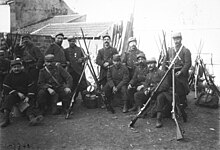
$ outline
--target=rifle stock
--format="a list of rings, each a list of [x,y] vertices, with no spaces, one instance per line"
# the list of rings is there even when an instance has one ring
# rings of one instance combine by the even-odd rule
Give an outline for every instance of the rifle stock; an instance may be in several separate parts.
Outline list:
[[[175,114],[173,114],[173,118],[175,122],[176,126],[176,135],[177,133],[176,138],[178,140],[180,140],[184,138],[183,133],[183,131],[182,131],[178,122],[176,118]]]

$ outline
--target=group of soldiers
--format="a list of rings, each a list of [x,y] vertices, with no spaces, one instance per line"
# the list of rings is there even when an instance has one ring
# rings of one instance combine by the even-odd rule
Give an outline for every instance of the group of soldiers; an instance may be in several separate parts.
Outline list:
[[[172,107],[172,88],[175,88],[176,101],[182,113],[184,121],[186,122],[187,116],[184,110],[187,106],[187,96],[189,92],[188,79],[189,74],[189,70],[191,66],[191,54],[189,50],[182,45],[182,37],[181,33],[176,33],[172,35],[175,44],[175,48],[168,48],[167,54],[162,63],[162,68],[158,68],[156,59],[154,57],[146,59],[145,53],[137,48],[137,41],[135,37],[130,37],[128,41],[128,51],[126,51],[123,58],[117,53],[117,50],[110,45],[111,37],[107,35],[103,36],[104,47],[99,51],[96,59],[96,63],[100,66],[100,81],[103,87],[103,90],[106,96],[108,102],[111,106],[112,100],[119,94],[115,94],[120,92],[121,100],[123,103],[123,107],[122,112],[125,113],[133,111],[140,111],[143,106],[152,95],[153,99],[150,103],[150,105],[144,114],[151,114],[151,116],[157,118],[156,127],[158,128],[162,127],[162,118],[169,115],[171,111]],[[154,91],[158,84],[164,76],[167,69],[177,53],[178,53],[178,57],[175,61],[175,87],[172,86],[172,78],[171,71],[165,78],[165,79],[159,87],[157,91]]]
[[[8,50],[8,46],[1,46],[0,55],[0,74],[1,94],[3,98],[1,102],[1,110],[4,114],[3,122],[0,127],[7,127],[10,123],[10,116],[13,106],[17,106],[21,103],[28,103],[28,105],[23,111],[29,119],[29,125],[35,125],[41,122],[44,116],[48,111],[54,115],[62,112],[66,113],[71,101],[72,96],[77,97],[79,92],[85,91],[89,83],[86,79],[83,69],[86,61],[89,57],[85,55],[84,50],[76,45],[76,40],[73,36],[68,38],[69,44],[69,48],[64,49],[62,46],[64,35],[60,33],[55,36],[54,43],[51,44],[44,54],[33,43],[29,35],[25,35],[21,37],[21,41],[12,51],[13,56],[11,61],[6,55]],[[181,50],[175,64],[176,85],[175,87],[178,98],[178,102],[183,110],[187,105],[187,101],[186,96],[189,92],[188,81],[188,72],[191,65],[191,52],[181,44],[182,38],[181,33],[177,33],[172,36],[176,47],[169,49],[163,66],[165,66],[163,70],[157,67],[157,62],[155,58],[146,59],[145,53],[137,48],[137,39],[131,36],[128,41],[129,48],[125,53],[123,58],[119,55],[117,50],[111,46],[111,37],[107,34],[103,36],[103,48],[99,50],[96,59],[96,64],[100,66],[99,83],[106,97],[108,105],[111,105],[113,100],[116,95],[120,95],[123,106],[122,112],[125,113],[133,111],[139,111],[144,104],[152,94],[157,85],[164,75],[167,67],[174,57],[177,52]],[[157,117],[156,128],[162,127],[162,118],[167,110],[169,110],[172,100],[172,85],[172,76],[169,74],[154,95],[154,99],[151,104],[155,113],[151,115]],[[62,110],[58,110],[57,103],[62,101]],[[80,84],[78,82],[82,74],[83,74]],[[72,91],[76,91],[75,95]]]

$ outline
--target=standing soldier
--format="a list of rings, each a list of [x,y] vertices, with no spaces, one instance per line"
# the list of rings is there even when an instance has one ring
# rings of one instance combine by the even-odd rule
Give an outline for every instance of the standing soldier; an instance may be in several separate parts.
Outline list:
[[[67,64],[66,65],[66,60],[63,47],[62,48],[63,37],[64,39],[64,35],[63,33],[59,33],[55,35],[55,42],[51,44],[47,50],[46,49],[45,55],[49,54],[53,54],[54,56],[54,62],[61,64],[61,66],[63,66],[65,68]]]
[[[188,95],[189,91],[190,91],[188,81],[189,74],[189,70],[191,66],[191,53],[189,49],[182,45],[182,36],[180,32],[179,33],[175,33],[172,37],[174,41],[175,47],[168,50],[168,55],[167,59],[170,63],[172,60],[178,52],[178,51],[182,50],[181,51],[176,61],[175,62],[175,74],[176,78],[175,83],[175,89],[180,99],[180,103],[181,103],[183,108],[185,108],[187,105],[187,100],[186,95]]]
[[[0,50],[0,105],[2,100],[3,95],[2,90],[3,83],[5,76],[9,73],[10,67],[10,61],[6,59],[5,58],[4,54],[5,54],[4,50]]]
[[[123,108],[123,113],[126,113],[128,110],[127,103],[128,105],[127,92],[127,85],[129,81],[129,73],[127,67],[121,63],[121,60],[120,55],[116,54],[113,57],[113,66],[109,68],[107,75],[107,83],[104,87],[103,89],[105,93],[107,99],[110,105],[111,105],[111,101],[116,93],[120,92],[122,94]]]
[[[9,125],[10,123],[9,115],[13,107],[14,106],[20,103],[24,102],[29,104],[29,107],[24,111],[30,120],[29,125],[35,125],[40,122],[42,121],[43,117],[40,113],[35,107],[34,91],[33,86],[33,82],[30,78],[29,74],[27,72],[23,71],[23,66],[21,60],[12,60],[11,63],[11,71],[5,78],[3,85],[4,92],[5,98],[2,105],[1,109],[4,113],[4,120],[2,124],[1,123],[1,127],[5,127]]]
[[[147,61],[148,65],[149,72],[146,77],[143,90],[140,91],[135,93],[134,98],[140,112],[140,110],[141,106],[146,102],[151,95],[154,90],[159,82],[160,82],[165,73],[165,72],[161,70],[156,67],[156,60],[155,58],[151,58],[151,59]],[[155,103],[154,101],[156,100],[156,105],[157,119],[156,127],[158,128],[162,127],[162,121],[161,123],[162,117],[162,109],[165,105],[167,101],[164,101],[164,98],[166,98],[164,94],[165,93],[169,90],[169,86],[167,80],[164,80],[159,88],[153,97],[151,103]]]
[[[67,59],[67,63],[69,64],[67,70],[69,72],[73,79],[73,82],[72,91],[74,91],[76,87],[82,73],[83,72],[84,64],[86,58],[84,58],[84,55],[81,48],[76,45],[76,39],[74,37],[70,37],[68,38],[69,44],[69,48],[68,48],[64,50],[66,59]],[[78,89],[76,94],[75,95],[75,99],[78,95],[78,94],[80,90],[82,95],[82,91],[84,91],[87,87],[87,83],[85,75],[85,73],[84,72],[82,79],[80,83],[80,87]]]
[[[144,54],[145,53],[141,53],[137,55],[138,64],[136,68],[133,76],[129,83],[128,88],[128,96],[129,100],[133,106],[132,108],[127,111],[135,111],[137,110],[137,106],[134,101],[134,93],[138,91],[141,91],[143,89],[145,80],[146,78],[147,73],[148,75],[148,67],[146,62],[146,58]]]
[[[137,56],[139,53],[143,53],[144,52],[138,49],[137,48],[137,41],[135,37],[130,37],[128,40],[129,49],[127,53],[126,51],[125,54],[123,61],[122,59],[122,62],[125,63],[129,70],[129,75],[130,79],[132,78],[134,73],[137,60]]]
[[[109,67],[113,64],[112,59],[112,58],[114,54],[118,54],[117,50],[110,45],[111,39],[111,37],[107,34],[103,36],[103,48],[98,51],[98,56],[97,54],[96,62],[100,67],[100,73],[99,80],[100,84],[104,87],[107,82],[107,72]]]
[[[45,112],[45,108],[47,108],[47,106],[52,106],[52,114],[58,114],[57,106],[57,102],[62,101],[63,110],[65,111],[67,110],[70,103],[71,98],[72,78],[70,74],[59,64],[56,64],[56,62],[54,62],[54,55],[50,54],[49,54],[45,56],[45,67],[42,69],[40,71],[38,83],[39,87],[38,96],[37,102],[40,109],[44,114]]]
[[[31,41],[31,37],[29,35],[25,35],[21,37],[21,41],[19,46],[16,47],[14,52],[15,58],[20,58],[22,61],[26,72],[30,74],[31,77],[34,82],[35,86],[37,85],[38,75],[39,77],[39,71],[43,66],[44,61],[44,57],[39,48],[35,46],[34,45]]]

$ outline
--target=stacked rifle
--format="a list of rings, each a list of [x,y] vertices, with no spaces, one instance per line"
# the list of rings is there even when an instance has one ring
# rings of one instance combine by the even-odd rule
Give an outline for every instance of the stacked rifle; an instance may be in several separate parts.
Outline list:
[[[92,63],[90,56],[90,55],[85,39],[84,33],[81,27],[81,31],[82,35],[86,50],[86,53],[84,50],[81,45],[80,41],[77,39],[83,54],[84,54],[84,57],[87,58],[87,59],[84,64],[84,68],[81,75],[76,88],[74,91],[69,108],[66,115],[65,119],[68,119],[70,115],[73,108],[73,105],[75,101],[75,95],[77,91],[80,84],[81,80],[86,68],[87,65],[88,67],[90,72],[97,86],[96,92],[97,96],[99,96],[100,97],[102,101],[105,105],[108,111],[112,112],[110,113],[115,113],[115,112],[111,105],[107,100],[104,92],[102,91],[101,86],[98,80],[98,78],[96,74],[93,66]]]

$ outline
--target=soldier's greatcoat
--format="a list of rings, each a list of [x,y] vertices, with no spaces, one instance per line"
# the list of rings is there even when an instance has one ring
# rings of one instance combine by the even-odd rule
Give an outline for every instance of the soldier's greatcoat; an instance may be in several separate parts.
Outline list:
[[[183,46],[183,47],[179,55],[179,56],[175,62],[175,70],[178,71],[180,70],[181,72],[181,74],[176,78],[177,82],[175,83],[179,83],[182,85],[176,85],[176,92],[180,94],[181,95],[187,95],[189,92],[188,77],[189,79],[189,70],[191,66],[191,52],[187,48]],[[168,61],[172,61],[172,60],[178,52],[179,51],[181,46],[180,46],[176,48],[176,52],[175,49],[169,49],[168,52]]]
[[[49,47],[45,53],[45,55],[49,54],[53,54],[54,56],[54,61],[59,63],[63,66],[66,66],[66,58],[64,52],[63,47],[58,45],[59,44],[53,43],[49,46]]]
[[[96,62],[100,67],[100,74],[99,78],[101,82],[101,80],[106,80],[107,75],[108,67],[106,68],[102,65],[106,62],[109,62],[110,65],[114,64],[112,63],[112,59],[114,54],[118,54],[117,50],[114,48],[110,46],[109,48],[103,48],[98,51],[98,54],[96,58]]]

